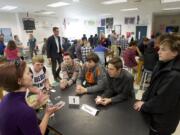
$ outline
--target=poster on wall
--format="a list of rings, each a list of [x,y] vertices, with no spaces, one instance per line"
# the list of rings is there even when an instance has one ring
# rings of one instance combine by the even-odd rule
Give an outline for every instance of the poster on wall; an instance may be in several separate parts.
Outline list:
[[[113,18],[112,17],[110,18],[106,18],[106,28],[108,29],[112,29],[113,27]]]
[[[116,25],[115,24],[114,29],[116,33],[116,34],[121,35],[121,25]]]
[[[90,26],[94,26],[95,25],[95,21],[93,20],[88,20],[88,25]]]
[[[4,42],[6,42],[7,44],[8,41],[14,39],[12,37],[12,33],[11,28],[0,28],[0,34],[4,35]]]
[[[125,17],[124,19],[124,23],[127,24],[135,24],[135,17]]]

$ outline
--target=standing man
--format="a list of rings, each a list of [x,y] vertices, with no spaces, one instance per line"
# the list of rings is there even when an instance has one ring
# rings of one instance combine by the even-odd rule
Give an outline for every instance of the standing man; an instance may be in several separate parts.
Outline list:
[[[19,50],[21,59],[24,60],[23,54],[24,56],[23,49],[23,45],[18,36],[19,35],[14,35],[14,41],[16,45]]]
[[[31,60],[33,56],[33,54],[34,52],[36,56],[37,55],[36,48],[37,44],[36,46],[36,38],[34,38],[33,34],[30,34],[29,37],[28,43],[30,54]]]
[[[48,38],[47,45],[47,56],[49,60],[52,64],[52,70],[53,76],[55,81],[59,81],[60,77],[59,79],[60,65],[62,61],[62,53],[61,42],[59,34],[59,28],[57,27],[53,27],[53,35]],[[59,65],[58,70],[57,68],[57,61]]]
[[[118,56],[117,42],[118,37],[115,31],[116,30],[112,30],[111,39],[111,51],[114,51],[114,56]]]

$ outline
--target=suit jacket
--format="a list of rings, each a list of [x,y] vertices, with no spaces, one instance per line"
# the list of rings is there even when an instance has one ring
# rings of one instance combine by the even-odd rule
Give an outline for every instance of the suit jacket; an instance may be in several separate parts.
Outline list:
[[[57,51],[58,48],[57,47],[54,35],[53,35],[49,37],[47,43],[47,57],[50,58],[58,58],[62,57],[62,56],[61,41],[59,36],[58,35],[58,40],[59,44],[58,44],[60,51],[59,49],[59,54]]]

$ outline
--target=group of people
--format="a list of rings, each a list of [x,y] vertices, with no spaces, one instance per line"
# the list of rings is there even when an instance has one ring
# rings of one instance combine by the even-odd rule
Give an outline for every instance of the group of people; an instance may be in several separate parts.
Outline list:
[[[114,57],[107,62],[107,67],[99,63],[100,60],[97,54],[91,50],[86,56],[83,65],[78,60],[74,59],[71,53],[61,51],[61,41],[59,35],[59,29],[55,26],[53,29],[54,34],[47,39],[47,55],[49,60],[52,64],[52,72],[55,79],[59,78],[60,90],[65,90],[72,85],[76,85],[75,92],[80,95],[100,92],[103,93],[99,95],[94,99],[96,104],[104,106],[125,101],[131,99],[135,99],[135,94],[133,86],[134,82],[133,75],[124,69],[123,68],[123,63],[120,57]],[[25,61],[15,61],[15,63],[8,63],[0,66],[0,87],[9,92],[0,103],[0,133],[4,135],[36,134],[35,135],[45,134],[45,130],[47,126],[50,115],[59,109],[59,106],[51,106],[47,107],[45,114],[39,126],[38,124],[36,114],[33,108],[38,104],[44,101],[47,97],[40,91],[44,89],[49,90],[51,86],[48,79],[48,71],[45,69],[43,56],[37,55],[32,58],[32,66],[28,67]],[[180,119],[180,93],[179,89],[180,85],[178,81],[180,78],[180,37],[177,35],[164,34],[158,38],[159,52],[158,50],[159,59],[153,71],[152,76],[148,90],[144,93],[142,100],[134,102],[134,110],[141,112],[149,117],[150,125],[150,135],[170,135],[175,131]],[[24,97],[27,89],[34,93],[38,94],[38,99],[36,104],[32,106],[28,106]],[[56,67],[58,62],[60,66]],[[131,44],[131,48],[135,44]],[[9,119],[11,116],[11,122]]]
[[[2,33],[0,36],[0,53],[1,57],[4,56],[7,61],[12,61],[16,60],[20,58],[20,59],[24,60],[24,56],[25,56],[23,43],[21,42],[18,36],[19,35],[14,35],[14,39],[13,40],[9,40],[6,47],[6,44],[5,46],[4,40],[4,36]],[[32,58],[34,54],[37,55],[37,47],[36,38],[34,38],[33,34],[30,34],[29,37],[27,44],[27,45],[29,48],[29,56],[32,60]]]

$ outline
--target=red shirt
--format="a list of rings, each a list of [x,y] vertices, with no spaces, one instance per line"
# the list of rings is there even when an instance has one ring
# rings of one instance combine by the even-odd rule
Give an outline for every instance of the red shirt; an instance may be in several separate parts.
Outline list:
[[[7,60],[14,60],[18,59],[18,51],[19,53],[18,49],[19,48],[17,48],[13,50],[11,50],[7,48],[5,48],[4,53],[5,51]]]

